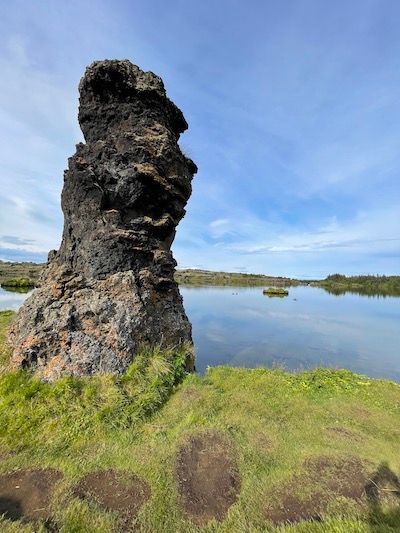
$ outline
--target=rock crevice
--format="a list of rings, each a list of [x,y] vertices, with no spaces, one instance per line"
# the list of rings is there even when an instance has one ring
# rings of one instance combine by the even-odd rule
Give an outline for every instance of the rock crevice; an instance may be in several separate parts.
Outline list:
[[[141,346],[159,344],[170,347],[192,342],[191,330],[174,277],[175,261],[170,250],[178,223],[185,214],[185,206],[190,196],[192,178],[197,169],[195,164],[181,152],[178,143],[180,134],[188,128],[181,111],[167,98],[162,79],[150,72],[144,72],[128,61],[107,60],[95,62],[87,68],[79,86],[80,94],[79,121],[86,142],[78,144],[65,172],[62,196],[64,227],[61,245],[59,251],[51,251],[39,287],[20,310],[10,332],[9,339],[14,348],[12,361],[15,366],[33,367],[44,379],[53,379],[61,375],[84,375],[102,371],[121,372],[126,369]],[[188,369],[194,365],[188,354]]]

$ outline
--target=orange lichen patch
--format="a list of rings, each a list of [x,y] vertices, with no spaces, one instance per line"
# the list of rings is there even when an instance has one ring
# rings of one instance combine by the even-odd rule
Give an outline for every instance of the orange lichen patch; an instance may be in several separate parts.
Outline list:
[[[98,337],[100,333],[98,325],[92,320],[94,319],[87,318],[83,318],[80,325],[82,330],[84,333],[94,337]]]
[[[29,349],[38,344],[39,340],[40,339],[36,336],[28,336],[21,344],[19,349],[22,351],[23,350]]]
[[[63,293],[62,285],[58,284],[53,284],[48,286],[50,296],[55,299],[57,299],[61,297]]]
[[[53,379],[55,375],[60,376],[65,369],[66,369],[66,365],[64,360],[61,355],[57,355],[49,360],[46,365],[42,371],[42,375],[44,379]]]
[[[59,334],[58,338],[61,350],[67,350],[70,344],[70,337],[68,332],[64,331]]]
[[[13,356],[10,362],[10,365],[12,369],[15,369],[20,368],[25,360],[25,357],[21,355],[17,352],[14,352]]]
[[[27,337],[19,346],[15,348],[11,359],[10,364],[12,368],[18,368],[24,365],[26,361],[26,353],[38,346],[39,340],[37,336],[32,335]],[[10,345],[15,344],[11,340]]]

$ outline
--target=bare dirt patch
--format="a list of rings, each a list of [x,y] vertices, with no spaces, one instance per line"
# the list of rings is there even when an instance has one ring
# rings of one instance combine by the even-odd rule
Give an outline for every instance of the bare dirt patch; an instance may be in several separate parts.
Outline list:
[[[82,478],[74,490],[73,494],[80,499],[90,501],[109,511],[117,512],[123,520],[128,522],[135,518],[140,508],[150,498],[150,489],[148,483],[137,476],[131,475],[125,472],[110,469],[91,473]]]
[[[51,498],[55,485],[62,477],[62,473],[53,469],[39,469],[35,470],[21,470],[10,473],[0,475],[0,515],[4,514],[5,518],[15,521],[20,519],[24,521],[34,521],[41,520],[48,521],[51,517],[50,506]]]
[[[212,519],[222,521],[225,517],[229,508],[236,500],[240,491],[240,478],[238,470],[232,457],[232,450],[226,438],[218,432],[205,432],[192,435],[179,451],[177,459],[176,471],[179,491],[183,508],[194,523],[200,526],[207,524]]]
[[[357,457],[341,457],[316,456],[306,460],[303,465],[303,472],[295,475],[286,483],[277,489],[271,498],[272,502],[267,506],[265,514],[267,519],[275,524],[294,523],[306,520],[322,521],[327,511],[329,503],[340,497],[345,498],[361,504],[365,501],[367,483],[369,478],[368,473],[368,465]]]

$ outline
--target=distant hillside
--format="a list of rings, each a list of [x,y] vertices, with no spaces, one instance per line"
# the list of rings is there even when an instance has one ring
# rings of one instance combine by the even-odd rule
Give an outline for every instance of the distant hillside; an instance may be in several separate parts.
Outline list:
[[[340,274],[333,274],[322,280],[300,280],[284,277],[270,276],[258,274],[235,273],[229,272],[219,272],[197,269],[178,269],[175,274],[176,281],[181,285],[202,286],[206,285],[223,286],[284,286],[309,285],[322,288],[333,294],[339,295],[348,292],[366,295],[400,296],[400,276],[347,276]],[[45,264],[6,262],[0,261],[0,284],[11,278],[28,278],[36,283]]]
[[[45,264],[38,264],[30,262],[25,262],[21,263],[15,262],[8,262],[0,261],[0,285],[8,280],[12,278],[29,278],[35,283],[37,282],[41,272]]]
[[[217,272],[205,270],[193,269],[180,269],[176,271],[175,278],[178,283],[184,285],[212,285],[257,286],[274,285],[281,286],[296,285],[306,283],[306,282],[284,277],[279,277],[256,274],[221,272]]]
[[[178,269],[175,275],[175,279],[179,284],[202,285],[245,285],[259,285],[261,286],[269,284],[280,285],[287,285],[300,284],[302,282],[288,278],[253,274],[218,272],[196,269]],[[0,261],[0,284],[11,278],[29,278],[36,283],[45,264],[37,264],[29,262],[21,263]]]

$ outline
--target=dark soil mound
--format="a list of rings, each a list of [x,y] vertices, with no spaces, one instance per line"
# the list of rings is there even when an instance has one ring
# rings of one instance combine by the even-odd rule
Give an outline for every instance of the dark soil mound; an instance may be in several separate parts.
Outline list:
[[[361,459],[354,457],[337,458],[324,456],[316,456],[305,461],[303,473],[295,475],[285,484],[276,490],[271,498],[272,502],[266,509],[266,517],[275,524],[294,523],[306,520],[321,521],[326,513],[329,503],[340,497],[346,498],[359,503],[365,501],[365,488],[368,481],[367,466]]]
[[[220,434],[215,432],[192,435],[180,450],[177,459],[177,473],[178,485],[183,507],[196,525],[204,525],[213,518],[219,521],[224,519],[229,508],[236,500],[240,489],[240,479],[238,470],[231,456],[231,449],[226,439]]]
[[[51,515],[50,510],[50,503],[53,490],[55,485],[62,477],[62,473],[53,469],[39,469],[35,470],[22,470],[6,474],[0,475],[0,515],[4,514],[5,518],[15,521],[21,519],[25,521],[45,520],[49,520]]]
[[[113,470],[106,470],[91,473],[82,478],[74,490],[74,495],[83,500],[91,501],[96,503],[101,507],[109,511],[117,512],[125,521],[129,521],[135,517],[141,507],[150,498],[150,489],[147,483],[139,477],[127,474],[126,472],[120,472]]]

